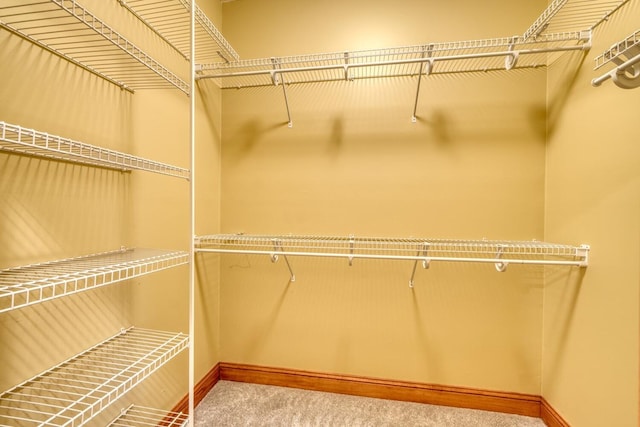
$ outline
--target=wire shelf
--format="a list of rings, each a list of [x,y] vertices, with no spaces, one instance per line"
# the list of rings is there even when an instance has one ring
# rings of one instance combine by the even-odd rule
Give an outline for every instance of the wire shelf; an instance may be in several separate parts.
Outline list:
[[[630,1],[628,0],[554,0],[524,33],[524,40],[555,33],[592,30],[605,21],[620,8]]]
[[[190,12],[191,2],[187,0],[117,0],[122,6],[126,8],[155,32],[185,58],[189,61],[190,49]],[[227,62],[239,60],[239,56],[222,34],[196,4],[195,15],[196,26],[195,31],[195,63]]]
[[[0,270],[0,313],[107,285],[188,263],[188,253],[181,251],[167,251],[151,249],[122,249],[108,252],[38,264]]]
[[[611,48],[595,58],[595,64],[594,71],[611,62],[615,64],[619,65],[636,55],[640,54],[640,30],[637,31],[620,41],[612,45]]]
[[[318,82],[372,78],[412,76],[538,67],[547,65],[547,54],[551,52],[574,50],[582,50],[589,46],[591,33],[578,31],[541,36],[533,40],[526,40],[520,36],[407,46],[385,49],[327,53],[237,61],[226,64],[219,63],[201,65],[198,70],[198,79],[212,78],[223,88],[235,88]]]
[[[313,236],[255,235],[222,234],[218,235],[196,236],[195,241],[196,251],[203,252],[241,254],[261,254],[270,256],[273,263],[282,255],[291,274],[291,282],[296,280],[287,256],[301,256],[346,258],[351,266],[354,259],[373,259],[406,260],[414,261],[413,271],[409,283],[412,287],[417,263],[422,262],[423,268],[428,268],[432,261],[489,263],[494,265],[498,271],[504,272],[509,264],[557,265],[586,267],[588,263],[589,245],[575,246],[532,241],[450,240],[443,239],[403,238]]]
[[[621,41],[616,43],[609,49],[602,54],[595,58],[595,68],[596,70],[607,64],[612,63],[616,65],[612,70],[599,77],[592,80],[592,86],[599,86],[605,81],[610,79],[619,87],[625,89],[632,89],[640,87],[640,30],[638,30]]]
[[[130,90],[174,87],[188,95],[190,85],[159,63],[74,0],[52,0],[44,1],[4,0],[0,9],[0,26],[65,59],[125,89]]]
[[[504,262],[530,261],[534,263],[554,263],[555,258],[569,258],[568,265],[581,265],[585,261],[584,246],[574,246],[532,241],[464,240],[413,238],[347,237],[326,236],[250,235],[222,234],[196,237],[195,242],[198,251],[209,251],[271,254],[276,253],[284,253],[290,255],[330,256],[350,258],[370,258],[418,260],[424,259],[454,261],[460,258],[464,260],[480,261],[491,256],[490,263],[496,263],[495,256],[499,251]]]
[[[42,426],[66,426],[73,427],[83,425],[182,351],[188,347],[189,338],[186,334],[165,332],[133,328],[129,328],[56,366],[16,386],[0,395],[0,425],[11,426],[37,425]]]
[[[0,121],[0,151],[40,157],[124,171],[129,171],[133,169],[152,172],[169,176],[190,179],[190,171],[186,169],[104,148],[30,129]]]
[[[122,411],[121,415],[111,422],[107,427],[143,427],[147,426],[160,427],[183,427],[187,425],[188,421],[188,415],[181,412],[169,412],[157,409],[132,405]]]

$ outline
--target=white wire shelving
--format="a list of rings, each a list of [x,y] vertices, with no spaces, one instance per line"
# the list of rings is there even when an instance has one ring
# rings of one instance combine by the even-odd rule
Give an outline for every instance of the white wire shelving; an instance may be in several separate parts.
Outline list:
[[[293,125],[286,87],[295,84],[388,77],[417,77],[412,121],[417,122],[416,113],[422,79],[430,75],[494,71],[543,67],[552,63],[560,53],[571,51],[585,51],[591,48],[592,30],[630,0],[605,0],[596,2],[581,0],[555,0],[523,34],[501,38],[425,44],[384,49],[265,58],[224,63],[202,64],[197,70],[197,79],[213,79],[223,89],[270,86],[281,86],[287,112],[289,127]]]
[[[175,166],[84,143],[70,139],[0,121],[0,151],[40,157],[124,171],[129,171],[133,169],[152,172],[180,178],[189,179],[190,175],[189,170]]]
[[[627,37],[611,46],[611,48],[595,58],[595,70],[611,63],[616,64],[615,68],[601,76],[592,80],[593,86],[599,86],[606,80],[611,79],[619,87],[625,89],[630,89],[640,87],[640,30],[638,30]]]
[[[147,426],[158,427],[183,427],[187,425],[189,419],[188,415],[181,412],[169,412],[153,408],[144,407],[135,405],[132,405],[122,411],[121,415],[109,423],[107,427],[143,427]]]
[[[12,32],[50,52],[55,54],[129,91],[156,88],[176,88],[189,95],[189,84],[168,69],[82,6],[75,0],[3,0],[0,10],[0,27]]]
[[[413,261],[413,268],[409,285],[413,286],[417,265],[419,261],[424,269],[429,268],[431,262],[465,262],[494,264],[497,271],[504,272],[509,264],[551,265],[584,267],[588,266],[589,245],[574,246],[534,241],[449,240],[443,239],[362,237],[262,235],[221,234],[215,235],[196,236],[195,241],[196,251],[216,253],[268,255],[274,263],[282,256],[285,260],[290,273],[290,280],[295,282],[295,277],[287,256],[300,256],[346,258],[351,266],[354,259],[377,259]]]
[[[190,55],[190,14],[191,2],[187,0],[116,0],[150,28],[185,58],[189,61]],[[238,61],[239,57],[237,53],[197,4],[195,4],[195,63],[208,63]]]
[[[190,338],[185,334],[133,328],[128,328],[114,336],[38,375],[16,386],[0,395],[0,426],[61,426],[76,427],[86,423],[186,348]]]
[[[0,313],[5,312],[84,291],[97,288],[188,263],[188,253],[181,251],[170,251],[137,248],[135,249],[123,249],[80,257],[67,259],[0,270]]]

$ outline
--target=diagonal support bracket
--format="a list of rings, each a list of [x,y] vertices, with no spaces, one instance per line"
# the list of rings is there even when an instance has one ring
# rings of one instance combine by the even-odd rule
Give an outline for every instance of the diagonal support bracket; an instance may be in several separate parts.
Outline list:
[[[288,99],[286,88],[286,83],[282,74],[277,71],[281,69],[280,64],[277,58],[272,57],[271,60],[273,68],[271,72],[271,77],[272,81],[275,86],[281,85],[283,92],[284,99],[287,112],[288,122],[288,127],[292,128],[293,125],[291,117]]]
[[[416,123],[417,119],[416,115],[419,96],[421,86],[422,76],[423,74],[430,75],[433,67],[433,61],[429,60],[419,62],[419,69],[417,85],[416,94],[414,104],[413,113],[411,119],[412,123]],[[422,52],[422,58],[431,58],[433,51],[433,44],[425,46]]]
[[[284,252],[282,245],[282,242],[278,239],[273,239],[274,251],[270,256],[271,262],[274,263],[278,261],[279,257],[278,251],[282,254],[288,269],[290,273],[290,282],[295,282],[296,278],[293,272],[287,256]]]
[[[428,250],[430,246],[430,243],[424,242],[421,249],[416,252],[416,257],[424,257],[422,260],[422,265],[424,269],[428,269],[430,265],[430,260],[426,258],[428,254]],[[414,287],[414,280],[417,266],[419,259],[416,259],[413,266],[411,277],[409,283],[409,287],[412,288]]]

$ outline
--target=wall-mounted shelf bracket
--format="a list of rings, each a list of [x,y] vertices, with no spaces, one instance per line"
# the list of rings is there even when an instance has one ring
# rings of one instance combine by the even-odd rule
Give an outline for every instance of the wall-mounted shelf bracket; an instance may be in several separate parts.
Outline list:
[[[427,257],[430,244],[426,241],[423,245],[422,249],[417,251],[416,257],[420,257],[420,256],[424,257],[422,260],[422,266],[424,269],[428,269],[430,265],[430,261]],[[411,277],[409,283],[409,287],[412,288],[414,287],[414,281],[417,265],[420,258],[416,258],[413,266]]]
[[[270,256],[271,262],[276,263],[279,258],[279,253],[282,254],[288,269],[290,273],[290,282],[295,282],[295,275],[290,264],[286,253],[284,253],[281,240],[277,239],[273,239],[273,243],[274,251]]]
[[[273,70],[271,73],[271,80],[275,86],[281,85],[283,92],[284,99],[287,112],[288,122],[288,127],[291,128],[293,126],[291,117],[286,88],[286,84],[284,76],[277,71],[280,70],[280,63],[278,59],[274,57],[271,58]]]
[[[419,71],[417,76],[418,78],[417,82],[416,95],[414,104],[413,113],[411,119],[412,123],[417,123],[417,117],[416,115],[421,84],[423,74],[429,76],[431,73],[433,66],[433,62],[431,61],[420,62],[418,67]],[[433,44],[428,45],[423,47],[422,58],[427,58],[431,57],[433,50]]]
[[[599,56],[595,58],[595,71],[609,62],[618,65],[614,69],[599,77],[592,80],[592,85],[596,87],[601,85],[605,81],[610,79],[619,87],[625,89],[631,89],[640,87],[640,29],[619,42],[615,43],[612,47]]]

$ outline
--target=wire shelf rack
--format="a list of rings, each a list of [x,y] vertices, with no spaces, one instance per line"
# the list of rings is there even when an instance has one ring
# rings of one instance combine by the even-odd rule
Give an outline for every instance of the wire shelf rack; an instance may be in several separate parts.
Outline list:
[[[619,87],[626,89],[630,89],[640,87],[640,30],[637,30],[626,38],[612,45],[611,48],[595,58],[595,71],[605,65],[612,63],[616,65],[614,69],[591,81],[594,86],[598,86],[603,82],[610,78]]]
[[[0,151],[40,157],[124,171],[129,171],[133,169],[147,171],[165,175],[188,179],[190,175],[189,170],[175,166],[84,143],[43,132],[0,121]]]
[[[168,251],[136,248],[138,249],[123,249],[80,257],[67,259],[0,270],[0,313],[96,288],[188,263],[188,253],[181,251]]]
[[[107,427],[143,427],[147,426],[160,427],[183,427],[187,425],[189,419],[187,414],[180,412],[169,412],[152,408],[132,405],[122,411],[121,415],[109,423]]]
[[[545,10],[524,33],[524,39],[526,40],[555,33],[590,30],[592,30],[605,21],[614,13],[631,0],[553,0]]]
[[[198,79],[212,78],[223,88],[235,88],[332,81],[387,77],[397,77],[511,69],[537,67],[546,65],[548,52],[572,50],[583,50],[590,40],[590,32],[578,32],[544,35],[534,40],[526,40],[520,36],[418,45],[384,49],[327,53],[237,61],[230,63],[205,64],[198,68]]]
[[[65,59],[129,91],[156,88],[176,88],[189,95],[190,85],[170,71],[134,44],[74,0],[3,0],[0,10],[0,26]]]
[[[7,426],[29,425],[50,426],[66,426],[73,427],[83,425],[182,351],[188,347],[189,339],[187,334],[157,331],[135,328],[129,328],[85,351],[38,375],[16,386],[0,395],[0,425]]]
[[[589,245],[574,246],[534,241],[458,240],[416,238],[403,238],[312,236],[254,235],[222,234],[218,235],[196,236],[195,241],[196,251],[202,252],[248,254],[261,254],[270,256],[272,261],[276,262],[280,256],[284,257],[291,274],[291,281],[296,281],[287,256],[305,256],[346,258],[351,266],[354,259],[382,259],[415,261],[410,283],[412,287],[416,268],[418,261],[422,263],[423,268],[428,268],[432,261],[489,263],[494,265],[499,272],[505,271],[509,264],[560,265],[586,267],[588,263]]]
[[[150,28],[185,58],[189,61],[190,47],[190,14],[191,2],[187,0],[116,0]],[[229,62],[238,60],[239,56],[222,34],[196,4],[195,15],[196,26],[195,31],[195,63]]]

